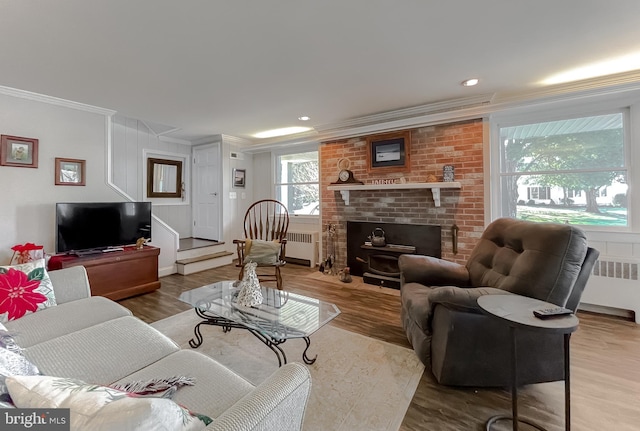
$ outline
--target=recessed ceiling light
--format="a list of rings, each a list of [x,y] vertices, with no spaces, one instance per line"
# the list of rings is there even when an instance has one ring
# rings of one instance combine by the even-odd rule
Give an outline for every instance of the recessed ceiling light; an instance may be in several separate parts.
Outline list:
[[[309,127],[285,127],[287,128],[274,129],[261,132],[252,135],[257,138],[266,138],[282,136],[300,133],[313,129]]]
[[[310,120],[310,117],[308,116],[301,116],[297,118],[302,121],[306,121]]]
[[[480,79],[474,78],[463,81],[462,84],[464,86],[474,86],[478,84]]]

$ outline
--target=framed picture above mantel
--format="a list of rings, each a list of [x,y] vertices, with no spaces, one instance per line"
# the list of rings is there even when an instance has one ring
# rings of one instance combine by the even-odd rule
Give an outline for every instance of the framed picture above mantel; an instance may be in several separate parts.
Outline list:
[[[367,170],[371,173],[387,173],[406,172],[410,171],[410,141],[411,135],[410,131],[402,131],[400,132],[393,132],[369,136],[366,138],[367,144]]]

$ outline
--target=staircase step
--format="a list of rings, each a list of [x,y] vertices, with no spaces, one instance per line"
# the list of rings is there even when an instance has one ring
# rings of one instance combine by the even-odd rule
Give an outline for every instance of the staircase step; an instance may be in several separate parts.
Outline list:
[[[220,242],[188,249],[182,249],[178,250],[177,255],[177,259],[178,261],[186,259],[198,257],[217,253],[221,251],[226,249],[224,242]]]
[[[234,253],[226,251],[221,251],[221,252],[177,260],[176,263],[178,274],[187,275],[206,270],[230,264],[233,260]]]
[[[181,259],[177,260],[177,263],[182,264],[189,264],[197,262],[227,256],[235,254],[227,251],[220,251],[222,252],[213,253],[189,258]]]

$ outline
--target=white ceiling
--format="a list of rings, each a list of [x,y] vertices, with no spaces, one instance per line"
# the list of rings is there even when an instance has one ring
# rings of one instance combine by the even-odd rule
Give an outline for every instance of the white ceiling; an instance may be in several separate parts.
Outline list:
[[[115,110],[123,115],[181,129],[170,136],[192,141],[219,133],[250,139],[254,133],[267,129],[303,125],[325,127],[363,116],[438,102],[489,94],[514,94],[542,89],[541,81],[560,72],[640,51],[640,0],[385,0],[59,0],[0,0],[0,85]],[[459,82],[474,76],[482,80],[477,87],[462,87]],[[312,117],[306,124],[296,119],[302,114]]]

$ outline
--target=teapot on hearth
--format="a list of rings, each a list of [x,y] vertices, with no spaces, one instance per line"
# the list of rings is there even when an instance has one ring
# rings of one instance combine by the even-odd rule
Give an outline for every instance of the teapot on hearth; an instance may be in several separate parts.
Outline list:
[[[378,227],[373,230],[372,234],[367,238],[369,238],[371,242],[371,246],[382,247],[386,246],[385,233],[383,229]]]

